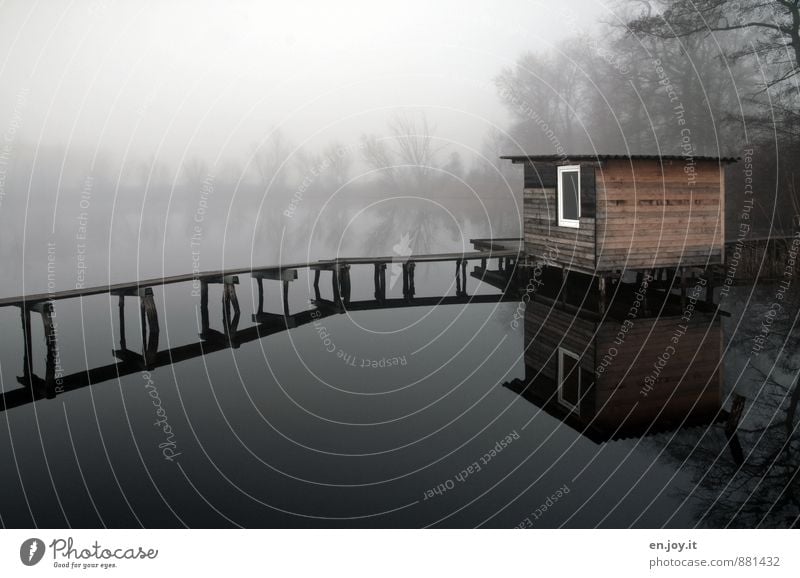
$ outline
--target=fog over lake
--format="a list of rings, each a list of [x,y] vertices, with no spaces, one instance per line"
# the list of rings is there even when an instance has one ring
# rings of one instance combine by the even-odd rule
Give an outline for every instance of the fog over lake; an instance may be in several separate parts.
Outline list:
[[[738,24],[767,16],[789,29],[792,20],[783,7],[726,2],[694,9],[684,2],[616,0],[379,3],[364,0],[276,2],[206,0],[31,2],[0,3],[0,167],[0,463],[7,475],[0,501],[1,527],[648,527],[796,527],[798,518],[798,356],[796,259],[800,241],[796,159],[800,149],[798,63],[780,29]],[[612,253],[671,254],[675,263],[587,269],[576,265],[579,252],[600,263],[604,239],[615,234],[658,234],[658,245],[607,241]],[[610,339],[634,327],[655,329],[616,347],[630,370],[610,390],[609,412],[584,402],[601,398],[599,363]],[[659,378],[664,319],[679,320],[695,307],[684,332],[698,341],[675,343],[672,369],[687,366],[683,376]],[[669,175],[695,176],[696,163],[718,163],[691,193],[669,190]],[[665,409],[632,428],[616,391],[637,401],[630,414],[661,403]],[[708,248],[685,250],[691,234],[713,236]],[[649,302],[639,314],[636,289],[650,279]],[[672,387],[677,401],[643,395],[655,388]],[[713,207],[707,232],[690,219]],[[686,219],[667,225],[664,215],[679,205]],[[536,210],[553,218],[539,240]],[[564,172],[571,172],[575,198],[564,198]],[[588,336],[579,348],[570,343],[580,327]],[[610,198],[613,185],[630,192],[630,198]],[[631,176],[609,170],[621,158]],[[700,13],[707,28],[692,30]]]

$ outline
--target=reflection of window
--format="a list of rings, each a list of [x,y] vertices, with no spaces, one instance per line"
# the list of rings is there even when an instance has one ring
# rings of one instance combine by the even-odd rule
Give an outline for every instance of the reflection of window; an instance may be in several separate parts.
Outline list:
[[[557,191],[558,199],[558,225],[568,227],[578,228],[580,215],[580,168],[578,165],[558,166],[558,187]]]
[[[561,404],[571,409],[577,413],[579,412],[580,392],[580,367],[579,356],[563,348],[559,348],[558,353],[558,399]]]

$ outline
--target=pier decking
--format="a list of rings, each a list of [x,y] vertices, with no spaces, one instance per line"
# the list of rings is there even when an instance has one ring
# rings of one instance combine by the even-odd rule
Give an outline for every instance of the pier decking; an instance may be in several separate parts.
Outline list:
[[[23,332],[23,375],[16,379],[22,388],[0,392],[0,411],[141,371],[148,370],[197,357],[227,348],[234,348],[269,335],[313,322],[321,318],[350,311],[357,311],[474,303],[495,303],[516,298],[508,289],[512,285],[519,251],[506,245],[499,246],[477,238],[472,244],[480,251],[418,255],[340,258],[310,262],[253,267],[243,267],[146,279],[137,281],[4,298],[0,299],[0,307],[16,307],[20,309]],[[118,297],[119,348],[112,351],[116,362],[66,375],[61,374],[55,325],[55,302],[104,294]],[[153,288],[177,283],[193,283],[191,295],[199,297],[200,321],[200,341],[164,350],[158,350],[160,328]],[[414,271],[417,263],[450,263],[455,265],[455,295],[417,297]],[[296,279],[301,268],[314,272],[313,295],[309,299],[312,309],[290,314],[288,296],[290,283]],[[235,289],[241,275],[249,275],[258,285],[257,310],[250,316],[254,325],[240,329],[241,309]],[[354,266],[372,266],[374,273],[374,299],[351,301],[350,268]],[[45,378],[37,376],[33,367],[33,343],[31,331],[31,313],[38,313],[42,319],[46,347]],[[141,353],[129,349],[125,324],[126,297],[138,298],[140,307]],[[265,312],[263,284],[265,280],[280,281],[283,286],[282,313]],[[211,329],[209,311],[209,285],[222,284],[222,330]],[[470,275],[500,289],[500,294],[468,295],[466,265],[470,261],[480,261]],[[396,264],[402,265],[402,297],[387,296],[386,267]],[[331,297],[324,297],[319,286],[322,272],[331,273]],[[488,261],[497,259],[497,269],[488,268]]]

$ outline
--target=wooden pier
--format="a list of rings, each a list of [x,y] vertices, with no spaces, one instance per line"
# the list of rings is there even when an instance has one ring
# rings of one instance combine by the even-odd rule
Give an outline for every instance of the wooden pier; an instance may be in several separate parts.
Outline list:
[[[510,246],[495,247],[477,238],[472,245],[482,250],[470,252],[401,256],[341,258],[301,263],[239,268],[154,278],[131,282],[0,299],[0,307],[16,307],[20,309],[23,333],[23,375],[16,379],[23,387],[0,393],[1,411],[140,371],[149,370],[240,345],[329,316],[345,312],[474,303],[495,303],[517,298],[515,294],[506,290],[513,285],[519,250]],[[55,302],[104,294],[118,298],[119,348],[112,351],[117,362],[56,377],[58,354],[57,335],[54,329]],[[200,321],[199,341],[159,351],[159,321],[153,288],[177,283],[193,283],[192,295],[199,297]],[[415,268],[418,263],[449,263],[455,267],[455,295],[416,297]],[[291,283],[296,280],[300,269],[313,271],[313,296],[309,299],[312,309],[290,313],[288,296]],[[235,289],[244,274],[256,281],[258,288],[256,309],[251,316],[253,325],[240,330],[241,308]],[[32,313],[40,314],[43,324],[46,348],[45,378],[37,376],[33,369],[31,326]],[[139,299],[141,339],[141,353],[131,350],[128,345],[125,322],[126,298]],[[373,299],[352,301],[351,267],[371,267],[373,271]],[[265,311],[264,280],[281,282],[282,288],[281,314]],[[210,327],[209,304],[209,285],[221,285],[222,330]],[[470,275],[500,289],[500,293],[487,295],[469,295],[467,287],[467,265],[469,261],[479,262]],[[402,265],[402,296],[387,295],[386,267],[395,264]],[[331,289],[329,295],[320,288],[321,275],[330,273]],[[488,267],[491,260],[498,261],[495,269]]]

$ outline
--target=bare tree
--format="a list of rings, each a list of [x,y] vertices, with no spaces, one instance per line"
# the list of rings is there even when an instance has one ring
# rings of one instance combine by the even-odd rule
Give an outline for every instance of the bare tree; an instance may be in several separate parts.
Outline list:
[[[654,0],[655,11],[650,3],[646,12],[628,22],[631,32],[665,38],[679,38],[719,32],[732,33],[744,31],[754,33],[752,47],[746,45],[740,49],[731,52],[730,56],[735,59],[755,53],[772,68],[773,73],[767,82],[768,87],[788,82],[800,72],[800,0]],[[797,81],[793,86],[797,93]]]
[[[291,144],[281,130],[276,128],[272,130],[268,138],[263,142],[253,146],[253,155],[255,170],[262,186],[270,186],[279,190],[285,188],[287,180],[287,174],[286,167],[291,148]]]
[[[337,189],[343,186],[349,180],[351,168],[353,163],[352,153],[340,141],[332,141],[323,151],[323,156],[326,162],[326,174],[330,176],[327,180],[333,187]]]
[[[447,147],[436,140],[433,128],[424,113],[403,112],[393,115],[388,122],[389,135],[384,137],[369,135],[362,137],[362,153],[364,162],[379,174],[378,180],[385,188],[385,192],[392,195],[418,197],[381,205],[378,225],[371,236],[368,245],[374,250],[384,251],[390,250],[402,239],[409,239],[410,249],[415,252],[430,251],[435,243],[437,233],[444,231],[453,233],[454,226],[451,220],[444,220],[432,209],[428,200],[438,195],[445,177],[440,157]]]

